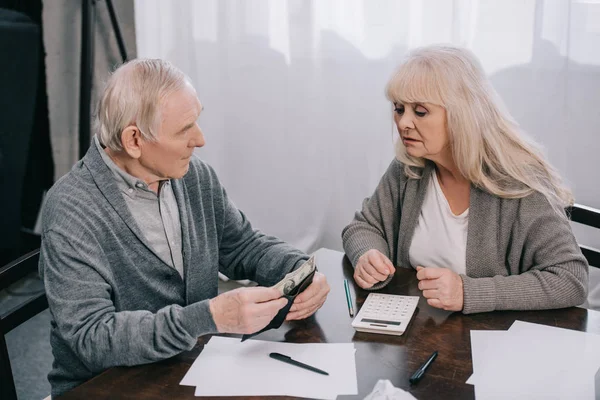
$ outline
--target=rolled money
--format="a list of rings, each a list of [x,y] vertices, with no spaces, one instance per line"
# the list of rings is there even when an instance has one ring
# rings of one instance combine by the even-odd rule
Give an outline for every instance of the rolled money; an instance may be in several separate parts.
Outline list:
[[[280,291],[282,295],[286,295],[292,292],[292,290],[298,286],[308,275],[314,271],[316,267],[315,262],[315,257],[313,256],[303,264],[297,269],[285,275],[283,279],[273,286]]]

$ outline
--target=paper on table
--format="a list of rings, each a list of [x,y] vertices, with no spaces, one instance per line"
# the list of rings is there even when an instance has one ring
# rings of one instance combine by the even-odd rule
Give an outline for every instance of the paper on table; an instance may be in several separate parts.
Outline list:
[[[486,362],[490,360],[491,356],[486,351],[486,350],[497,346],[496,343],[498,336],[506,333],[506,331],[498,331],[494,330],[484,331],[477,331],[471,330],[471,349],[473,369],[473,373],[465,383],[472,385],[476,383],[475,378],[477,371],[481,371]]]
[[[181,382],[182,385],[196,386],[195,396],[283,395],[324,399],[333,399],[340,394],[357,394],[357,384],[354,345],[350,343],[336,344],[295,344],[249,340],[242,343],[238,339],[215,336],[211,339]],[[326,371],[331,375],[325,376],[269,358],[270,352],[278,352],[289,356],[294,359]]]
[[[475,384],[475,394],[478,399],[487,398],[525,398],[529,399],[538,398],[544,399],[563,398],[594,399],[594,375],[600,365],[600,336],[564,329],[516,321],[508,332],[471,331],[471,339],[474,374],[469,378],[468,383]]]
[[[550,364],[546,363],[541,369],[534,365],[529,358],[543,357],[545,351],[539,352],[539,347],[524,338],[517,338],[504,331],[489,332],[485,331],[471,331],[472,356],[474,375],[468,380],[475,385],[475,395],[478,400],[487,399],[496,399],[509,398],[514,399],[551,398],[555,391],[552,385],[538,385],[537,383],[557,372],[549,368]]]
[[[521,336],[525,332],[548,349],[561,348],[562,362],[568,364],[565,384],[561,385],[561,390],[565,395],[565,397],[582,399],[589,398],[600,398],[600,393],[595,393],[595,376],[600,367],[600,335],[567,329],[519,321],[515,321],[508,331],[512,334]],[[557,363],[561,361],[553,361]]]

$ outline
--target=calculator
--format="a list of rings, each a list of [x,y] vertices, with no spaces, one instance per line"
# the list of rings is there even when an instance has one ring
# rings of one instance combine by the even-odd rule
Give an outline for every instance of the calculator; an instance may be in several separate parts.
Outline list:
[[[402,335],[406,329],[416,309],[419,300],[419,296],[409,296],[397,295],[374,293],[370,293],[352,323],[355,330],[363,332],[378,333],[393,335]]]

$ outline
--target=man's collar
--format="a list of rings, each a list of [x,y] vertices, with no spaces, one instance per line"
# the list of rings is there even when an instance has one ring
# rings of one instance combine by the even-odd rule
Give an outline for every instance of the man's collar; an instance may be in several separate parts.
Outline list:
[[[148,191],[149,189],[147,184],[142,180],[131,175],[119,167],[105,151],[96,134],[93,140],[98,151],[102,159],[106,165],[116,178],[118,183],[124,183],[128,189],[137,190],[143,190]]]

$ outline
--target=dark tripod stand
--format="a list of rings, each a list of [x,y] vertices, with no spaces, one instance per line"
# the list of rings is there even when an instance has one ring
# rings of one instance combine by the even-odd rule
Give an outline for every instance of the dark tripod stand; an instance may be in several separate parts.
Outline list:
[[[82,25],[80,77],[80,97],[79,130],[79,158],[82,158],[86,153],[90,143],[91,117],[91,97],[93,81],[94,65],[94,44],[96,4],[98,0],[82,0]],[[109,13],[112,26],[123,62],[127,61],[127,55],[124,43],[113,6],[112,0],[105,0]]]

